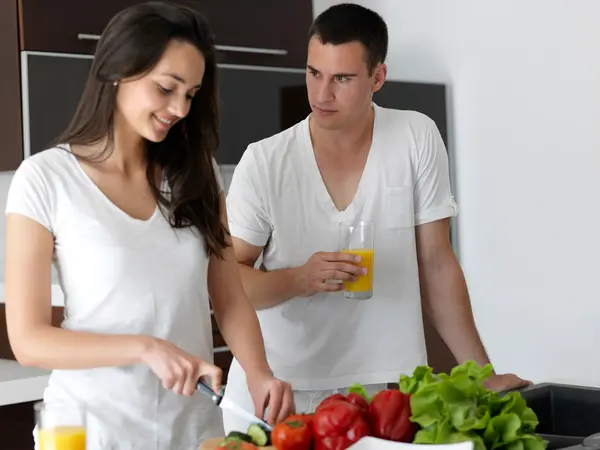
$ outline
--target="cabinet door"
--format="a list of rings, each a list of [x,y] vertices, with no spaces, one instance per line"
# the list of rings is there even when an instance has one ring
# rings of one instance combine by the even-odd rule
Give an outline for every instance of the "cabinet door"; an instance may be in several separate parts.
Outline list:
[[[119,11],[133,4],[142,3],[142,0],[104,0],[92,3],[78,0],[19,0],[20,8],[21,38],[21,49],[32,51],[83,54],[92,54],[95,50],[97,39],[113,15]]]
[[[310,110],[307,99],[305,83],[305,71],[298,69],[285,69],[277,70],[264,68],[259,70],[243,67],[229,68],[224,66],[219,72],[220,82],[221,115],[220,122],[220,146],[216,156],[218,164],[236,165],[249,144],[275,134],[305,118]]]
[[[0,100],[0,136],[2,136],[2,143],[0,147],[0,171],[16,170],[22,158],[21,115],[21,103],[19,73],[19,61],[17,0],[0,0]]]
[[[199,9],[209,19],[215,35],[217,45],[221,52],[220,62],[228,64],[261,65],[268,66],[304,68],[306,63],[307,39],[308,30],[313,19],[312,0],[295,0],[291,1],[275,0],[257,0],[253,1],[241,0],[196,0]]]
[[[48,148],[49,143],[60,135],[72,119],[84,88],[92,62],[92,57],[83,55],[62,55],[43,53],[35,53],[23,52],[21,57],[22,65],[22,81],[24,96],[24,155],[28,156]]]
[[[222,63],[260,65],[288,67],[304,67],[307,42],[306,35],[312,19],[312,0],[296,0],[289,2],[278,0],[171,0],[197,9],[207,17],[215,35]],[[88,3],[78,0],[19,0],[21,5],[22,43],[22,50],[65,53],[90,54],[94,52],[97,40],[112,16],[125,7],[142,2],[142,0],[106,0],[95,3],[92,9]]]

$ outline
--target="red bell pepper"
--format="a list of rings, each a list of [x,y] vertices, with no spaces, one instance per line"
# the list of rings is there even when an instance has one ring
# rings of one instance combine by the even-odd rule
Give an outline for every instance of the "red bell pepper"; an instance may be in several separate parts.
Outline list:
[[[416,429],[416,425],[408,419],[411,415],[410,404],[410,396],[403,393],[398,390],[391,389],[387,389],[378,392],[371,400],[369,413],[371,429],[373,436],[383,439],[400,442],[412,442]]]
[[[319,410],[319,409],[332,402],[339,401],[346,401],[346,397],[342,394],[341,393],[337,393],[328,396],[319,403],[315,409],[315,412]]]
[[[319,406],[314,415],[312,424],[313,428],[313,437],[315,446],[315,450],[343,450],[356,442],[363,437],[370,434],[369,426],[367,422],[363,417],[359,407],[344,400],[330,400],[325,404]]]
[[[331,402],[340,401],[344,401],[357,406],[361,411],[361,413],[368,422],[369,412],[369,404],[367,400],[359,394],[355,393],[350,393],[345,396],[341,393],[337,393],[329,396],[322,400],[317,407],[316,410],[317,411],[324,406]]]

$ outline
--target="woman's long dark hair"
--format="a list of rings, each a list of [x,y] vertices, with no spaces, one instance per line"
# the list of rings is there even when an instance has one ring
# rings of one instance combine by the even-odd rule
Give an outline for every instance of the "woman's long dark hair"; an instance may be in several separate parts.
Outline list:
[[[222,257],[222,251],[227,245],[227,231],[221,221],[221,195],[213,160],[219,141],[218,129],[219,107],[216,59],[213,36],[206,20],[199,12],[184,6],[158,2],[149,2],[132,6],[115,15],[108,24],[98,44],[91,69],[75,115],[66,130],[55,140],[55,144],[89,145],[107,141],[102,153],[91,158],[76,157],[91,161],[110,155],[114,141],[114,116],[116,105],[116,83],[123,79],[147,74],[157,64],[171,40],[186,41],[198,48],[205,58],[205,71],[201,87],[192,100],[188,115],[173,125],[163,142],[146,142],[147,179],[159,204],[165,208],[170,225],[175,228],[196,227],[203,236],[208,254]],[[156,168],[163,170],[170,189],[168,193],[162,192],[156,181]]]

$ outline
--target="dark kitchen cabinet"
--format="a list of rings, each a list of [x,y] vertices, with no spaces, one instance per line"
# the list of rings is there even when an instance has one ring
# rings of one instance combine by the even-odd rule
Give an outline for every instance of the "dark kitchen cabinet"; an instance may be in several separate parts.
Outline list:
[[[244,64],[286,67],[304,67],[308,32],[312,18],[312,0],[296,0],[289,2],[278,0],[168,0],[173,3],[183,4],[195,8],[207,17],[213,30],[220,53],[221,62],[229,64]],[[90,54],[94,52],[97,40],[112,16],[125,7],[142,2],[141,0],[105,0],[91,4],[78,0],[19,0],[21,25],[21,49],[27,51],[79,54]]]
[[[22,158],[21,109],[21,97],[19,71],[18,17],[17,6],[17,0],[1,0],[0,5],[0,135],[3,143],[0,147],[0,171],[7,171],[16,170]]]
[[[23,103],[25,114],[23,115],[24,153],[25,157],[43,150],[67,127],[75,112],[87,78],[92,62],[92,55],[60,54],[29,52],[22,52],[22,74],[24,97]]]
[[[0,409],[0,439],[2,443],[1,449],[12,450],[30,450],[34,448],[33,431],[35,425],[34,406],[34,402],[27,402],[25,403],[1,406]]]
[[[285,2],[278,0],[259,0],[252,2],[241,0],[170,0],[175,3],[184,4],[198,9],[210,19],[220,50],[222,109],[223,114],[221,133],[226,137],[216,159],[222,164],[235,164],[249,142],[280,131],[280,109],[286,108],[279,93],[282,87],[303,85],[307,30],[312,20],[312,0]],[[66,128],[74,113],[88,75],[98,38],[111,17],[121,9],[142,2],[138,0],[109,0],[94,4],[94,8],[77,0],[18,0],[20,7],[21,39],[21,79],[23,94],[23,153],[25,157],[43,150]],[[239,123],[247,123],[246,129],[253,131],[248,136],[238,132]],[[255,107],[266,103],[267,116],[255,113]],[[241,122],[237,111],[241,106],[245,117]],[[252,103],[246,100],[251,92],[255,93]],[[240,92],[245,100],[240,103],[238,99]],[[253,117],[266,119],[257,122]]]
[[[222,64],[219,75],[220,79],[221,119],[220,123],[221,145],[217,153],[218,164],[236,165],[249,143],[279,132],[306,116],[308,107],[305,84],[305,71],[301,69],[285,68],[255,68],[238,65],[232,67]],[[30,52],[24,52],[22,57],[23,89],[27,94],[25,98],[24,133],[25,137],[24,152],[26,156],[42,151],[65,129],[74,114],[92,63],[92,55],[58,54]],[[298,95],[290,96],[289,92],[298,91]]]

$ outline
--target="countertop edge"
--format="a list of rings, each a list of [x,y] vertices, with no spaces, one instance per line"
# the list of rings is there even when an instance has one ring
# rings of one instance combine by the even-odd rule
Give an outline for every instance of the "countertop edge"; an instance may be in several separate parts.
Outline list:
[[[42,369],[22,366],[16,361],[0,359],[0,407],[9,405],[41,400],[48,383],[51,371]]]

